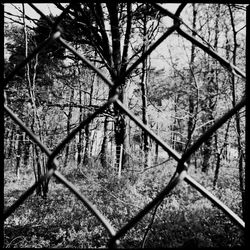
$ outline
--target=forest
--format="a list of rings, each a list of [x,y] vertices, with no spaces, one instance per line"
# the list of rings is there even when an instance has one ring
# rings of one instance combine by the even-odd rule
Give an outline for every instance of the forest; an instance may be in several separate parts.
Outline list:
[[[234,247],[245,247],[244,230],[213,203],[187,181],[182,181],[163,197],[136,223],[130,222],[172,181],[172,177],[185,165],[185,172],[239,216],[240,221],[246,219],[245,169],[246,161],[246,106],[239,107],[246,95],[246,20],[247,4],[198,3],[168,4],[109,2],[77,2],[73,3],[28,4],[4,4],[4,156],[4,248],[26,247],[67,248],[106,248],[111,236],[78,195],[69,188],[71,184],[98,209],[115,231],[134,224],[122,234],[116,244],[120,248]],[[230,110],[236,110],[230,117],[223,119]],[[33,191],[26,191],[35,183]]]

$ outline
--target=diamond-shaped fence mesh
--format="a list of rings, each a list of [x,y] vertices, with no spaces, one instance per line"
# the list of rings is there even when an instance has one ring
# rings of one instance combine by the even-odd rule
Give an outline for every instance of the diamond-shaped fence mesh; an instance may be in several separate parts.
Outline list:
[[[181,4],[178,9],[174,14],[161,6],[160,4],[152,3],[152,7],[164,16],[170,17],[173,21],[173,25],[166,30],[130,67],[121,74],[114,77],[115,81],[110,80],[90,61],[85,56],[70,45],[66,40],[62,38],[64,31],[60,26],[64,18],[71,10],[71,8],[77,8],[77,4],[70,3],[63,11],[54,23],[34,5],[30,4],[31,7],[43,17],[51,28],[50,36],[33,50],[21,63],[14,68],[4,80],[4,87],[8,84],[20,70],[26,66],[32,59],[46,47],[51,46],[54,42],[58,43],[77,57],[86,66],[95,72],[102,81],[111,89],[113,94],[108,99],[102,106],[89,115],[62,140],[58,144],[55,149],[51,151],[11,109],[5,102],[4,109],[6,113],[28,136],[41,150],[48,158],[46,173],[29,188],[9,207],[4,212],[4,219],[8,218],[16,209],[22,205],[25,201],[36,189],[44,180],[48,180],[53,176],[70,190],[98,220],[108,233],[110,238],[108,244],[109,247],[116,247],[119,243],[119,239],[127,233],[131,229],[183,180],[194,188],[221,210],[237,225],[244,230],[245,224],[243,220],[209,191],[193,179],[188,173],[189,166],[186,162],[213,133],[224,124],[241,109],[246,105],[246,99],[245,97],[230,110],[215,121],[213,125],[199,138],[182,154],[179,153],[170,146],[148,126],[127,107],[123,103],[119,98],[119,87],[125,80],[136,68],[141,63],[167,38],[175,32],[192,43],[213,58],[232,74],[245,80],[246,78],[245,73],[222,57],[208,46],[196,39],[196,37],[189,34],[181,27],[186,25],[179,16],[186,4]],[[65,148],[84,127],[105,111],[111,104],[115,104],[120,111],[128,117],[156,143],[162,147],[177,163],[175,172],[168,184],[159,194],[121,228],[115,229],[109,221],[95,205],[91,202],[66,178],[61,173],[59,169],[59,163],[56,158],[57,158],[61,150]]]

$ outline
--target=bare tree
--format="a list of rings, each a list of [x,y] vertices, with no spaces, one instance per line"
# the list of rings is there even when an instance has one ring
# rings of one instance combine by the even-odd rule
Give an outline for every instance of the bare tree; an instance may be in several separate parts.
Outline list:
[[[43,143],[44,139],[42,133],[40,116],[39,118],[36,102],[36,97],[35,93],[36,85],[36,72],[38,64],[38,58],[39,54],[36,54],[34,61],[33,68],[33,73],[32,75],[30,69],[30,65],[29,63],[26,65],[25,76],[27,83],[27,87],[29,95],[31,106],[32,108],[33,118],[31,126],[32,131],[37,133],[39,136],[39,138]],[[33,168],[35,173],[35,177],[37,181],[40,177],[46,173],[45,156],[41,154],[40,155],[39,148],[35,145],[33,145],[33,158],[37,160],[33,160]],[[28,35],[26,27],[25,10],[24,4],[22,4],[23,8],[23,27],[25,47],[25,57],[27,57],[29,52]],[[44,180],[37,188],[37,194],[46,197],[48,189],[48,180]]]
[[[244,158],[244,154],[242,138],[241,125],[240,116],[238,111],[235,115],[236,132],[237,140],[238,159],[239,177],[240,185],[240,189],[242,196],[242,205],[243,217],[245,218],[246,214],[245,207],[245,203],[246,199],[245,199],[244,168],[243,162]],[[230,4],[228,4],[229,11],[230,15],[230,19],[233,33],[233,51],[232,62],[235,66],[237,62],[237,50],[238,46],[237,39],[237,33],[235,25],[235,20],[232,8]],[[231,84],[232,104],[234,108],[235,106],[237,101],[236,96],[236,81],[235,76],[233,73],[231,76]]]

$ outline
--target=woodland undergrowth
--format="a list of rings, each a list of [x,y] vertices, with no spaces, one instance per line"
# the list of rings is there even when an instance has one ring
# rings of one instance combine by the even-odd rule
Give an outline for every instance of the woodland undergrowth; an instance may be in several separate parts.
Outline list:
[[[210,201],[203,197],[193,188],[182,182],[161,202],[152,220],[154,209],[149,213],[120,239],[120,248],[133,248],[144,247],[148,248],[165,247],[182,247],[185,242],[195,242],[195,247],[233,247],[244,246],[244,236],[242,230],[235,225],[218,209],[212,205]],[[34,194],[27,199],[5,222],[5,237],[4,248],[20,247],[73,248],[103,248],[107,247],[109,236],[101,224],[67,188],[52,177],[50,181],[48,197],[44,199]],[[169,161],[157,167],[142,171],[135,168],[123,171],[120,180],[117,176],[117,172],[113,169],[103,169],[98,162],[87,166],[76,166],[74,162],[61,172],[102,212],[116,230],[120,229],[163,189],[170,179],[175,169],[175,162]],[[203,173],[191,166],[189,173],[212,192],[234,211],[241,215],[240,205],[241,200],[237,182],[234,182],[228,167],[221,168],[221,172],[216,189],[212,187],[212,175]],[[5,207],[10,206],[34,181],[32,171],[22,170],[18,181],[13,171],[5,171]]]

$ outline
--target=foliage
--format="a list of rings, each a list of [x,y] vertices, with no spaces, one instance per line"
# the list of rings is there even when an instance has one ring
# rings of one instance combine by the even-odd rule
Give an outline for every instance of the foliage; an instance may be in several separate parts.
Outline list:
[[[5,221],[5,247],[50,247],[95,248],[106,247],[108,236],[104,229],[100,224],[75,197],[63,185],[52,179],[50,183],[50,190],[46,200],[36,196],[32,196],[12,215]],[[180,183],[162,203],[158,209],[156,217],[147,239],[145,247],[181,247],[187,240],[195,238],[198,242],[199,247],[231,247],[244,246],[243,233],[234,225],[217,209],[213,205],[185,183]],[[81,171],[74,164],[70,164],[68,169],[62,170],[63,174],[76,185],[79,190],[91,200],[108,219],[115,228],[120,228],[142,209],[166,184],[173,173],[173,167],[171,162],[136,175],[132,181],[132,173],[126,172],[119,181],[111,171],[103,169],[97,161],[94,169],[92,165],[85,166]],[[121,239],[121,246],[127,248],[136,248],[141,246],[143,236],[146,228],[151,219],[151,213],[145,217]],[[238,193],[237,183],[231,182],[227,184],[223,181],[217,189],[211,191],[234,210],[239,210],[239,204],[237,200]],[[12,197],[17,198],[30,184],[31,173],[22,173],[27,181],[20,181],[16,187],[12,184],[15,179],[14,173],[8,172],[5,193],[6,201],[12,201],[5,204],[10,205],[13,201]],[[202,184],[212,189],[212,179],[190,168],[190,173],[196,180],[203,180]],[[18,187],[19,193],[13,194]],[[228,172],[225,167],[225,174]]]

